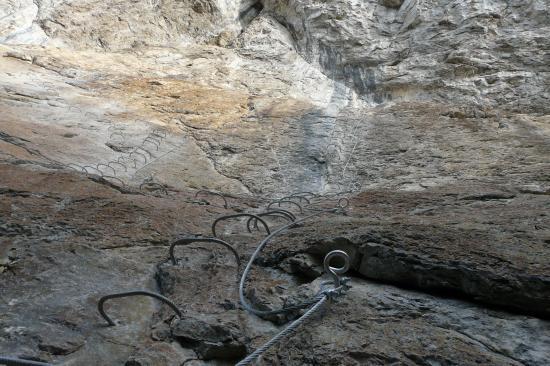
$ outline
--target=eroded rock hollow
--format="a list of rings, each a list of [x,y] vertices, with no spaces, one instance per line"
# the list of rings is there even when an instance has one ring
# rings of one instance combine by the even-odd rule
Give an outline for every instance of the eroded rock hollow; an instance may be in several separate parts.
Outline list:
[[[215,235],[236,251],[208,241],[169,247],[176,239],[212,237],[212,222],[222,216],[284,209],[275,215],[262,216],[271,232],[313,213],[318,214],[274,236],[253,264],[244,292],[251,305],[266,312],[314,298],[331,278],[324,270],[323,257],[332,250],[343,250],[351,257],[345,294],[331,301],[292,336],[269,349],[255,365],[548,365],[550,358],[550,10],[549,1],[309,0],[4,0],[0,2],[0,356],[59,365],[234,365],[303,314],[307,307],[274,315],[256,316],[245,309],[239,299],[238,282],[248,260],[267,232],[263,226],[245,216],[217,223]],[[174,306],[146,296],[108,300],[103,307],[116,325],[110,327],[96,308],[101,296],[132,290],[150,291],[168,298]],[[319,212],[350,203],[343,211]]]

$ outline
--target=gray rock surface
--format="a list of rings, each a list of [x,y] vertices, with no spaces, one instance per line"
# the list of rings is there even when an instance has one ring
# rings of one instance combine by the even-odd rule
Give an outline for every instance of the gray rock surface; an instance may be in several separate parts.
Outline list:
[[[0,2],[0,353],[66,365],[231,365],[274,335],[301,312],[261,318],[244,312],[238,303],[237,280],[241,269],[227,249],[202,243],[176,248],[177,265],[167,260],[169,242],[185,235],[211,235],[211,221],[224,214],[263,211],[270,199],[303,190],[329,195],[344,190],[351,202],[345,215],[324,214],[277,237],[261,255],[248,281],[245,294],[257,308],[273,309],[305,300],[316,293],[323,279],[322,256],[332,249],[344,249],[352,256],[351,290],[288,340],[275,347],[257,363],[269,365],[546,365],[550,356],[550,287],[549,246],[550,178],[549,57],[550,7],[546,0],[523,1],[335,0],[234,1],[224,0],[115,0],[96,2],[88,0],[9,0]],[[243,264],[264,235],[262,231],[245,232],[245,222],[231,219],[218,227],[220,236],[236,248]],[[95,308],[102,295],[134,289],[156,291],[170,298],[184,312],[181,319],[167,306],[145,296],[108,301],[105,309],[118,326],[108,327]],[[226,193],[229,207],[216,195],[194,196],[201,187]],[[267,219],[274,230],[286,221]],[[341,195],[320,204],[332,208]]]

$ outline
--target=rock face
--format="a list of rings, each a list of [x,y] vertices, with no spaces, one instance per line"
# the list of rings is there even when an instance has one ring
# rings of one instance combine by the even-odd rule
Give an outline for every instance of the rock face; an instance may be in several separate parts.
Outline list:
[[[0,4],[0,355],[71,365],[232,365],[276,334],[301,311],[258,318],[241,309],[236,285],[244,264],[266,233],[246,230],[246,220],[223,221],[216,230],[239,253],[239,262],[226,247],[203,243],[175,247],[175,264],[168,259],[169,242],[183,236],[211,236],[211,223],[222,214],[263,212],[271,198],[311,190],[325,197],[280,204],[302,218],[319,205],[330,209],[344,196],[350,203],[345,215],[323,213],[277,236],[260,255],[246,286],[246,295],[257,308],[268,310],[298,303],[316,294],[324,280],[322,258],[331,249],[347,250],[352,259],[351,289],[288,340],[271,349],[257,364],[270,365],[546,365],[550,356],[550,200],[549,53],[550,9],[546,2],[387,0],[286,1],[173,0],[100,1],[8,0]],[[111,300],[104,306],[118,326],[108,327],[95,308],[101,295],[137,289],[155,291],[171,299],[184,314],[180,319],[170,307],[145,296]],[[224,192],[226,201],[208,193],[195,196],[203,188]],[[267,217],[271,230],[287,223],[281,218]]]

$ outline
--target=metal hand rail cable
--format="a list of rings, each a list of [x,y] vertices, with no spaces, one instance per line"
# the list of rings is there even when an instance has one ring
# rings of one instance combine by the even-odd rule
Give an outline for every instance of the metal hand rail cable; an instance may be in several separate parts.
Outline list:
[[[47,363],[30,360],[0,356],[0,365],[13,366],[53,366],[49,363]]]
[[[251,256],[241,276],[239,284],[239,299],[244,309],[257,315],[273,315],[287,312],[291,310],[300,309],[308,306],[318,301],[318,296],[300,304],[275,310],[265,311],[254,309],[248,302],[244,293],[245,284],[247,276],[256,258],[261,251],[273,237],[282,232],[313,217],[326,213],[330,213],[337,212],[343,208],[337,206],[336,208],[320,211],[304,217],[279,228],[268,235],[261,241]]]
[[[290,325],[252,353],[242,360],[234,366],[245,366],[250,365],[270,348],[282,340],[290,336],[294,335],[300,326],[311,318],[327,301],[329,295],[325,293],[322,293],[322,297],[308,310],[299,318],[293,321]]]
[[[167,152],[147,162],[142,166],[138,169],[134,171],[134,172],[130,178],[131,179],[140,171],[151,164],[157,161],[171,153],[177,149],[184,145],[183,142],[182,144],[176,145],[170,150]],[[136,168],[136,166],[133,167]]]
[[[319,293],[317,302],[300,317],[294,321],[286,328],[237,364],[236,366],[242,366],[249,365],[274,345],[284,339],[295,334],[300,325],[304,324],[308,320],[325,304],[327,300],[332,299],[337,296],[342,295],[342,291],[346,291],[349,287],[345,285],[339,275],[343,274],[349,269],[350,265],[349,256],[343,251],[339,250],[335,250],[330,252],[325,256],[324,263],[325,272],[329,273],[333,278],[332,282],[335,288],[330,289],[324,289]],[[339,268],[333,267],[330,266],[331,259],[336,257],[340,257],[344,259],[344,266]]]

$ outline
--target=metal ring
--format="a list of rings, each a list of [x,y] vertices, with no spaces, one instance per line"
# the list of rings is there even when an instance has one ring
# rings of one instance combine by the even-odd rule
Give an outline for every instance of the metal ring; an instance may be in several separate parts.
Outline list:
[[[195,194],[194,198],[197,198],[198,195],[202,193],[206,193],[219,196],[224,200],[224,208],[227,209],[229,208],[228,205],[227,201],[224,195],[220,193],[212,191],[206,190],[200,190]]]
[[[338,201],[337,206],[342,209],[344,209],[348,207],[349,205],[349,199],[345,198],[340,198]],[[342,203],[345,202],[345,204]]]
[[[212,225],[212,232],[214,237],[217,237],[216,233],[215,228],[218,222],[224,220],[231,218],[242,217],[250,217],[254,218],[258,221],[260,221],[266,230],[266,231],[268,235],[271,233],[269,227],[265,221],[260,217],[256,215],[252,214],[242,213],[240,214],[236,214],[223,216],[216,219]]]
[[[335,287],[340,287],[340,276],[349,270],[350,266],[350,261],[349,257],[347,253],[341,250],[333,250],[326,255],[324,259],[324,268],[325,272],[332,276],[334,283]],[[330,262],[337,257],[341,258],[345,261],[343,267],[334,267],[330,266]]]
[[[170,245],[169,252],[170,258],[173,265],[178,264],[174,255],[174,249],[176,245],[186,245],[190,244],[194,242],[211,242],[220,244],[224,246],[230,250],[234,254],[238,267],[240,267],[240,259],[238,254],[234,247],[228,243],[220,239],[216,238],[183,238],[177,240]]]
[[[110,326],[115,326],[116,324],[105,312],[103,308],[105,302],[110,299],[117,298],[127,297],[140,295],[149,296],[157,299],[165,303],[171,307],[175,311],[180,319],[183,315],[179,308],[169,299],[159,294],[147,291],[138,290],[136,291],[132,291],[113,294],[108,295],[101,297],[98,303],[98,310],[102,317],[107,321]]]

